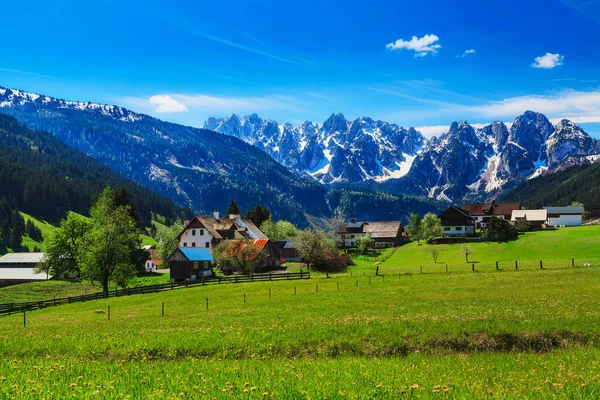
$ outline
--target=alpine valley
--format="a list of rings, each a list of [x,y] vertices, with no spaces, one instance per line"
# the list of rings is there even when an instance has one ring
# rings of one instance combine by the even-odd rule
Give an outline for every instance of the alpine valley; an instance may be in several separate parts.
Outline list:
[[[415,128],[406,128],[365,117],[348,122],[342,114],[333,114],[320,126],[307,121],[294,128],[289,122],[281,125],[273,120],[263,120],[255,114],[241,118],[236,114],[223,119],[210,118],[204,123],[207,129],[237,137],[263,150],[296,174],[309,177],[328,185],[360,187],[399,194],[410,194],[454,202],[465,200],[491,200],[517,185],[537,176],[551,173],[576,165],[591,163],[600,159],[600,142],[592,138],[578,126],[569,120],[562,120],[555,127],[543,114],[527,111],[515,119],[509,130],[503,122],[497,121],[482,128],[475,128],[465,121],[452,123],[447,133],[427,141]]]
[[[330,188],[314,180],[293,173],[262,150],[234,137],[210,131],[166,122],[116,106],[64,100],[0,87],[0,113],[11,115],[31,129],[49,132],[69,146],[94,158],[123,176],[200,213],[210,213],[214,210],[223,210],[232,199],[245,211],[258,203],[268,208],[277,219],[286,219],[300,226],[309,224],[322,225],[332,222],[334,217],[352,217],[378,220],[407,219],[410,212],[437,212],[446,207],[444,203],[424,197],[397,194],[379,193],[362,189],[350,189]],[[406,152],[414,154],[412,149],[407,148]]]

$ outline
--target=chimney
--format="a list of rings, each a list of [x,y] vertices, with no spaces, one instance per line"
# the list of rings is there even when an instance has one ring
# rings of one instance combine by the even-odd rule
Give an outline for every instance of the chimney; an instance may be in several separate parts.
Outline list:
[[[229,219],[234,220],[238,218],[241,218],[241,215],[237,214],[230,214],[229,217]]]
[[[215,210],[214,212],[213,210],[213,217],[218,220],[219,218],[219,211]]]

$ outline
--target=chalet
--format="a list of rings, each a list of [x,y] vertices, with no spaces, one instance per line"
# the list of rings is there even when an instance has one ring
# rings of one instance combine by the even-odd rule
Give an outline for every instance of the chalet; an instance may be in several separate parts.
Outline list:
[[[44,253],[38,252],[33,253],[9,253],[1,257],[0,258],[0,286],[4,286],[13,284],[47,280],[53,277],[43,272],[37,273],[36,269],[43,259]]]
[[[301,258],[296,247],[295,242],[288,240],[282,240],[273,242],[280,252],[281,256],[281,260],[285,262],[297,262],[301,261]]]
[[[350,222],[342,224],[338,229],[336,233],[342,242],[347,247],[356,247],[356,238],[369,234],[374,240],[374,246],[377,248],[391,247],[398,246],[402,239],[403,228],[401,221],[384,221],[358,222],[353,218]]]
[[[475,219],[476,227],[481,228],[487,228],[487,220],[492,217],[500,218],[509,221],[511,220],[513,210],[521,210],[521,203],[517,202],[499,203],[493,201],[490,203],[485,203],[463,204],[461,209],[468,211],[470,216]]]
[[[154,245],[143,246],[143,250],[147,251],[149,255],[148,258],[145,263],[145,268],[147,272],[151,272],[157,270],[159,266],[163,264],[162,260],[158,257],[158,254],[156,250],[156,246]]]
[[[552,226],[581,226],[584,210],[582,207],[576,207],[571,206],[567,207],[543,207],[548,212],[548,218],[547,225]]]
[[[543,225],[547,223],[548,215],[547,210],[543,209],[538,210],[513,210],[510,221],[515,223],[518,222],[526,222],[529,230],[537,230],[542,229]]]
[[[468,236],[475,233],[475,219],[471,217],[468,211],[453,205],[439,215],[441,227],[441,238],[463,236]]]
[[[214,259],[207,249],[203,248],[183,248],[179,247],[167,259],[170,269],[170,276],[173,281],[194,281],[212,277],[214,274],[212,267]]]
[[[180,247],[185,248],[204,248],[212,253],[213,248],[219,243],[224,240],[263,240],[268,239],[250,219],[242,219],[240,215],[230,215],[224,218],[220,217],[218,212],[214,212],[213,217],[208,217],[198,216],[187,222],[186,225],[178,237]]]
[[[220,265],[220,269],[225,273],[228,274],[240,269],[250,273],[269,271],[280,267],[281,253],[271,240],[265,239],[258,240],[235,240],[228,243],[223,252],[228,255],[234,260],[231,265]]]

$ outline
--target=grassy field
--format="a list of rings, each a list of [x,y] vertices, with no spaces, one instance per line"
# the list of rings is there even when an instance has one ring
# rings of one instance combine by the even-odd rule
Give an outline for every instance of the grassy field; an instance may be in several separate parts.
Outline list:
[[[518,240],[502,243],[469,243],[473,253],[468,260],[475,263],[491,265],[498,261],[506,264],[514,264],[514,261],[559,261],[570,260],[571,258],[582,259],[600,260],[600,225],[564,228],[553,230],[530,232],[519,236]],[[444,245],[428,245],[422,241],[421,243],[413,242],[398,248],[391,257],[381,264],[382,267],[415,266],[434,263],[430,251],[433,247],[442,251],[438,259],[438,264],[465,264],[465,258],[461,253],[462,244]]]
[[[600,268],[564,267],[532,270],[372,276],[332,275],[331,280],[319,275],[309,281],[287,281],[214,285],[54,307],[29,313],[24,328],[22,315],[0,318],[0,359],[5,367],[0,373],[0,391],[7,397],[59,398],[64,397],[95,398],[365,398],[490,398],[598,398],[600,394]],[[165,317],[161,316],[162,302],[165,306]],[[111,318],[105,313],[110,304]]]

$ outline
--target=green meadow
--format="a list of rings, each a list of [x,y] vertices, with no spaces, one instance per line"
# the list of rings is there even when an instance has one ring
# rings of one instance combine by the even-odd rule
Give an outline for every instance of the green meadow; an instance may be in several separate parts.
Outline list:
[[[0,392],[9,398],[279,398],[386,398],[409,397],[432,398],[517,398],[594,398],[600,396],[600,278],[600,268],[578,266],[542,269],[375,276],[316,275],[312,280],[213,285],[53,307],[28,313],[25,328],[22,314],[0,318],[0,358],[4,367],[0,373]]]
[[[460,254],[460,245],[447,246],[435,266],[425,244],[414,243],[378,254],[380,261],[364,256],[347,273],[326,275],[314,272],[310,280],[211,285],[52,307],[27,313],[25,327],[23,314],[0,317],[0,393],[7,398],[220,398],[333,399],[446,398],[451,399],[494,398],[579,398],[600,398],[600,263],[597,254],[599,227],[583,227],[531,233],[507,244],[472,244],[475,272]],[[519,256],[520,267],[515,269],[513,259]],[[541,270],[538,259],[547,260]],[[379,276],[375,275],[375,265],[380,265]]]

